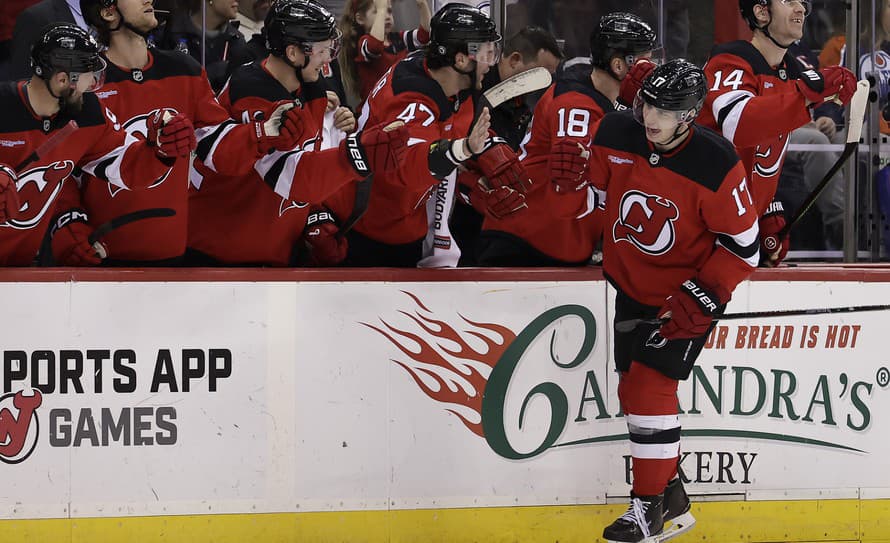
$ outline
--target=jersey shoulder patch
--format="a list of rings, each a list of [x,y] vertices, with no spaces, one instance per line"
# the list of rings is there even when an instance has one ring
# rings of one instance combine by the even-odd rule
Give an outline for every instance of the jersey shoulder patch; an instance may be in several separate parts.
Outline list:
[[[734,146],[727,140],[717,133],[709,128],[695,124],[689,143],[674,156],[665,161],[665,167],[681,175],[685,178],[713,192],[717,192],[728,174],[740,161]],[[707,161],[701,158],[707,156]]]
[[[271,75],[265,71],[259,61],[241,66],[235,70],[230,79],[228,86],[229,97],[232,104],[236,104],[238,100],[249,97],[257,97],[272,102],[283,100],[293,100],[293,96],[288,92],[286,88]]]
[[[724,54],[737,57],[744,61],[755,75],[775,75],[776,71],[772,68],[763,56],[750,42],[740,40],[717,45],[712,49],[710,57],[713,58]]]
[[[578,64],[570,67],[561,72],[558,77],[554,86],[553,96],[556,98],[566,93],[575,92],[588,97],[605,113],[614,110],[614,104],[593,85],[591,78],[592,67],[588,64]]]
[[[432,99],[439,108],[439,121],[443,121],[449,118],[453,112],[454,105],[444,93],[440,85],[427,74],[424,65],[425,56],[417,55],[406,59],[400,62],[393,68],[391,84],[393,95],[397,96],[402,93],[413,92],[422,94]]]

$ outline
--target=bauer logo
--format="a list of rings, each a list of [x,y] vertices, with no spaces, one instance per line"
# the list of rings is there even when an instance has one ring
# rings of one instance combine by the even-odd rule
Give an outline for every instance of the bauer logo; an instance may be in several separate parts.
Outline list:
[[[16,464],[22,462],[30,456],[36,445],[39,433],[39,425],[37,409],[42,404],[42,396],[39,390],[33,389],[27,394],[23,391],[0,395],[0,461],[10,464]]]
[[[444,314],[427,305],[418,295],[406,291],[407,305],[376,323],[360,323],[385,338],[395,348],[384,356],[406,372],[405,390],[418,388],[426,398],[441,405],[448,417],[456,417],[466,430],[485,440],[493,452],[506,459],[523,460],[572,447],[626,442],[627,436],[615,391],[617,380],[607,355],[603,331],[609,328],[587,307],[575,304],[557,305],[534,316],[515,333],[510,327],[472,314],[486,311],[486,307]],[[691,451],[703,451],[715,439],[780,447],[799,446],[846,454],[868,454],[861,440],[874,425],[874,410],[870,406],[879,390],[890,390],[890,371],[884,367],[856,376],[841,367],[836,373],[800,372],[791,367],[760,368],[742,364],[704,363],[697,365],[679,390],[679,412],[684,423],[683,435]],[[750,483],[749,470],[755,454],[740,455],[732,452],[734,475],[695,478],[700,483]],[[709,338],[707,351],[714,351],[734,340],[732,334]],[[826,329],[823,340],[840,342],[844,334],[840,328],[835,332]],[[690,464],[705,466],[711,457],[693,455],[684,459]],[[715,467],[729,466],[730,458],[721,452],[714,457]],[[740,339],[735,344],[741,349],[746,344]],[[844,345],[849,348],[853,339],[845,339]]]

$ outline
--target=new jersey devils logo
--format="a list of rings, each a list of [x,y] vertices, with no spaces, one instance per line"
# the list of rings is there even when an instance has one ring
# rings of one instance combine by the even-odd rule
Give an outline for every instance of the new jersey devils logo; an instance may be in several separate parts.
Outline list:
[[[34,389],[32,395],[25,395],[22,391],[0,395],[0,461],[10,464],[20,463],[32,453],[36,445],[39,432],[39,425],[36,410],[42,403],[42,396],[39,390]]]
[[[69,160],[55,162],[46,166],[41,166],[27,171],[20,175],[16,184],[21,205],[20,212],[17,218],[1,224],[0,226],[24,230],[32,228],[39,224],[45,215],[52,209],[54,201],[61,189],[62,183],[74,171],[74,163]]]
[[[147,139],[147,119],[157,113],[160,109],[155,109],[147,113],[135,116],[124,122],[122,128],[130,135],[137,135],[143,139]],[[154,188],[164,183],[170,176],[172,169],[168,169],[163,175],[148,185],[149,189]],[[107,182],[109,193],[113,197],[124,190],[130,190],[123,187],[117,186]],[[173,108],[163,108],[170,111],[174,116],[179,113]]]
[[[660,255],[670,250],[674,243],[676,238],[673,222],[679,218],[679,210],[673,202],[660,196],[650,195],[639,191],[631,190],[624,194],[619,205],[619,216],[613,227],[613,238],[615,242],[626,241],[631,243],[644,253],[652,255]]]
[[[755,151],[755,157],[754,172],[763,177],[771,177],[777,175],[781,168],[781,164],[791,138],[785,137],[785,142],[781,150],[778,154],[773,154],[773,146],[767,147],[766,151],[762,151],[759,145]]]

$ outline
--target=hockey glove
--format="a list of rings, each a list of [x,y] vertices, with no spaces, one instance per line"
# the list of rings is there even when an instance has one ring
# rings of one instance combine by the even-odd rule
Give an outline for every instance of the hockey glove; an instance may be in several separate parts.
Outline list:
[[[275,151],[291,151],[304,141],[305,124],[303,120],[304,109],[297,108],[294,101],[283,101],[278,103],[268,120],[255,122],[254,127],[256,131],[257,143],[257,148],[260,154],[265,155]]]
[[[350,135],[346,137],[340,146],[355,171],[362,177],[366,177],[372,173],[386,173],[396,171],[405,157],[409,135],[408,129],[403,122],[397,121],[384,125],[383,123]]]
[[[689,279],[682,284],[679,291],[667,298],[658,315],[660,319],[670,319],[660,327],[659,334],[666,339],[684,339],[700,337],[706,333],[712,323],[714,314],[723,302],[719,296],[724,293],[706,287],[694,279]],[[728,300],[730,294],[726,293],[724,297]]]
[[[348,242],[346,238],[338,235],[339,229],[329,211],[320,210],[309,214],[303,233],[303,237],[308,253],[308,265],[315,267],[330,267],[338,264],[346,258],[348,249]]]
[[[66,266],[98,266],[107,255],[107,251],[101,243],[90,246],[88,239],[93,230],[88,224],[88,217],[84,209],[72,209],[57,215],[51,228],[51,248],[56,264]]]
[[[619,99],[621,103],[628,107],[633,106],[636,95],[642,86],[643,82],[657,66],[655,63],[647,59],[639,59],[630,69],[624,78],[621,82],[619,94]]]
[[[503,138],[494,137],[489,139],[488,145],[476,159],[476,167],[488,180],[489,186],[493,189],[498,189],[506,187],[522,193],[527,193],[532,184],[531,178],[521,164],[516,154]]]
[[[857,81],[854,74],[845,67],[837,66],[829,66],[820,70],[821,77],[807,78],[807,73],[803,74],[804,79],[795,80],[796,86],[809,102],[817,106],[826,101],[833,101],[841,105],[848,104],[856,90]]]
[[[507,186],[492,188],[485,177],[481,177],[470,187],[469,202],[478,213],[499,220],[511,216],[519,214],[528,208],[524,194]]]
[[[567,193],[583,189],[587,184],[586,177],[590,154],[589,149],[579,142],[571,140],[558,140],[551,148],[551,153],[549,159],[549,167],[552,181],[555,185],[556,192]]]
[[[18,196],[16,183],[17,179],[16,173],[9,167],[0,162],[0,223],[3,223],[18,216],[21,206]]]
[[[158,110],[147,118],[146,122],[148,146],[156,147],[156,154],[162,159],[185,157],[189,155],[197,146],[193,125],[189,118],[181,113],[174,115],[168,110]]]
[[[768,267],[776,267],[783,261],[787,254],[790,243],[790,232],[780,238],[779,233],[786,225],[782,201],[774,200],[770,204],[766,212],[759,220],[759,225],[761,244],[761,266]]]

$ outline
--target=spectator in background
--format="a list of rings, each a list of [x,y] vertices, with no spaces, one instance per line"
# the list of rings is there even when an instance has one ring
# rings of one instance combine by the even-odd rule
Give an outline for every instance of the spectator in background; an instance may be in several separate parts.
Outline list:
[[[202,1],[206,3],[206,47],[203,60],[213,90],[218,93],[237,64],[230,61],[234,58],[244,58],[247,54],[245,40],[232,21],[237,17],[238,0],[190,0],[187,10],[177,10],[158,32],[157,46],[163,49],[173,49],[187,53],[202,63]]]
[[[31,45],[36,42],[42,31],[48,24],[55,22],[63,22],[74,23],[85,30],[89,29],[80,13],[79,0],[43,0],[21,11],[16,19],[13,34],[10,65],[8,73],[9,79],[23,79],[31,76],[31,70],[29,58]],[[5,5],[9,0],[2,0]]]
[[[271,0],[244,0],[243,2],[239,2],[238,7],[237,19],[239,23],[238,28],[245,40],[249,42],[255,35],[259,35],[263,26],[264,20],[271,6]]]
[[[36,2],[38,0],[4,0],[0,5],[0,80],[4,80],[8,79],[8,63],[11,55],[12,45],[13,31],[16,19],[21,12]]]
[[[391,0],[348,0],[339,24],[343,35],[343,47],[339,57],[343,80],[347,93],[357,95],[360,100],[364,101],[380,78],[393,64],[406,57],[408,53],[419,49],[429,41],[431,13],[427,0],[415,0],[420,14],[420,26],[413,31],[394,32]]]

